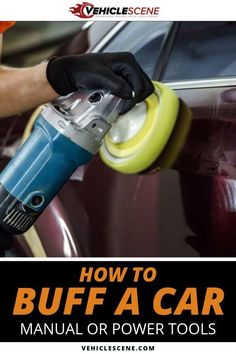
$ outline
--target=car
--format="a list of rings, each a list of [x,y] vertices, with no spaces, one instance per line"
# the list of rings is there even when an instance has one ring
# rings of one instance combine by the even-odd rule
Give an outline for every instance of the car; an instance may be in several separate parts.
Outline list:
[[[79,54],[93,52],[131,51],[145,71],[153,80],[162,82],[173,89],[177,95],[191,110],[197,138],[201,143],[188,149],[193,149],[191,156],[200,163],[200,169],[194,169],[191,163],[186,164],[185,169],[167,169],[160,172],[125,175],[110,169],[97,156],[86,166],[78,170],[66,184],[38,220],[31,232],[14,238],[14,256],[78,257],[157,257],[236,256],[236,182],[233,176],[219,173],[219,161],[229,161],[234,171],[236,162],[235,153],[236,139],[235,135],[236,105],[236,22],[182,22],[137,21],[131,22],[87,22],[79,29],[77,34],[57,45],[53,55]],[[1,143],[5,150],[14,145],[24,129],[29,113],[20,118],[6,119],[4,127],[0,128]],[[209,151],[219,153],[218,158],[212,161]],[[1,160],[2,168],[8,159],[6,155]],[[6,134],[10,130],[7,143]]]

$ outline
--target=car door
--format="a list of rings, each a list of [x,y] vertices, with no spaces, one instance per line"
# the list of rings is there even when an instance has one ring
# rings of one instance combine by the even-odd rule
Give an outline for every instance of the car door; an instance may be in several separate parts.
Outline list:
[[[166,55],[164,68],[159,79],[166,83],[176,90],[177,95],[191,108],[195,132],[201,139],[200,149],[196,149],[195,153],[201,164],[202,172],[197,175],[190,173],[182,173],[178,176],[181,196],[179,202],[182,206],[186,223],[190,230],[189,235],[185,238],[189,245],[196,250],[198,255],[205,256],[236,256],[236,237],[235,180],[228,175],[222,176],[215,176],[217,167],[215,160],[208,157],[218,153],[218,162],[230,163],[232,169],[235,168],[236,128],[236,62],[235,58],[236,50],[235,40],[236,36],[236,22],[185,22],[178,25],[178,30],[172,48]],[[209,176],[203,176],[207,170]]]
[[[150,176],[133,176],[134,180],[130,181],[128,176],[118,176],[115,183],[123,182],[124,194],[120,193],[115,197],[114,185],[110,191],[114,196],[116,203],[109,204],[109,208],[117,209],[126,203],[129,209],[124,217],[123,210],[117,211],[116,217],[120,225],[120,234],[125,235],[126,255],[161,256],[225,255],[235,255],[236,251],[235,232],[235,181],[227,177],[208,176],[192,174],[190,169],[189,173],[178,173],[178,171],[166,171],[158,175]],[[207,142],[207,148],[214,148],[214,140],[225,133],[225,120],[233,122],[230,128],[235,130],[235,99],[236,47],[235,43],[236,29],[236,24],[231,22],[185,22],[181,23],[141,23],[137,24],[131,23],[107,45],[101,49],[106,51],[129,50],[133,52],[147,74],[155,80],[163,81],[175,90],[177,94],[192,110],[194,120],[197,120],[199,129],[208,131]],[[142,186],[136,206],[131,203],[131,196],[135,194],[134,186],[138,184],[138,178],[142,179]],[[136,207],[140,202],[143,208],[139,209],[140,214],[136,214]],[[138,220],[141,214],[146,222],[142,224]],[[128,249],[129,241],[138,246]],[[129,235],[133,231],[136,235],[136,239]],[[142,246],[144,238],[147,244]],[[216,120],[219,125],[212,125]],[[130,200],[127,190],[131,193]],[[123,252],[121,247],[118,254]]]

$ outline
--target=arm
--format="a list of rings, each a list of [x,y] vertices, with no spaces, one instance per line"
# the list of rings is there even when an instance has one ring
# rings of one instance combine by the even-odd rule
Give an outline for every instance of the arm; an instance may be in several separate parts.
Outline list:
[[[0,33],[0,55],[2,51],[2,33]],[[1,54],[0,56],[0,61],[1,59]]]
[[[92,53],[92,54],[68,56],[58,58],[54,58],[47,63],[42,63],[34,67],[18,69],[0,66],[0,118],[23,112],[49,101],[53,100],[60,95],[66,95],[79,89],[104,89],[109,91],[113,94],[126,100],[120,113],[122,114],[128,111],[137,103],[142,101],[155,90],[150,80],[141,68],[131,53]]]
[[[58,95],[47,81],[46,72],[47,63],[42,63],[38,65],[30,68],[17,69],[4,66],[0,66],[0,118],[23,112],[49,101],[55,99]]]

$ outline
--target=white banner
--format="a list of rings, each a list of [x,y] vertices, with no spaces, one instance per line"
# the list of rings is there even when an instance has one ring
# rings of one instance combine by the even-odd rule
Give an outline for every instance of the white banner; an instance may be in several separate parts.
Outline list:
[[[217,3],[210,0],[200,0],[196,1],[182,0],[175,1],[171,0],[152,0],[146,1],[140,0],[116,1],[112,3],[110,0],[52,0],[48,1],[20,0],[10,0],[6,1],[1,1],[0,10],[0,20],[18,20],[37,21],[41,20],[50,21],[56,20],[63,21],[78,21],[90,19],[96,21],[124,21],[156,20],[160,21],[165,20],[235,20],[235,0],[226,0],[222,3]]]
[[[119,343],[115,342],[109,343],[64,343],[0,343],[0,350],[7,353],[15,352],[19,354],[39,354],[53,352],[58,354],[73,353],[79,354],[82,353],[102,353],[106,352],[111,353],[130,353],[134,352],[138,353],[155,354],[200,354],[207,354],[211,352],[215,354],[221,354],[224,352],[228,354],[236,354],[236,343]]]
[[[15,352],[19,354],[39,354],[52,352],[56,352],[57,354],[74,353],[78,354],[83,353],[102,353],[106,352],[115,354],[120,353],[130,353],[134,352],[138,353],[155,354],[200,354],[198,353],[206,354],[210,352],[217,354],[227,353],[228,354],[236,354],[236,343],[128,343],[116,343],[118,342],[110,343],[56,343],[0,343],[0,350],[9,353]]]

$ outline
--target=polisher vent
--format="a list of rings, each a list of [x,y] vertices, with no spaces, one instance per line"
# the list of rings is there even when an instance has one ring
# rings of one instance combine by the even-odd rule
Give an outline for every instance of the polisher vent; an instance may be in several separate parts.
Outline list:
[[[12,227],[16,229],[21,232],[25,232],[34,222],[34,218],[33,218],[29,215],[16,209],[12,209],[5,217],[3,221],[11,227]]]

